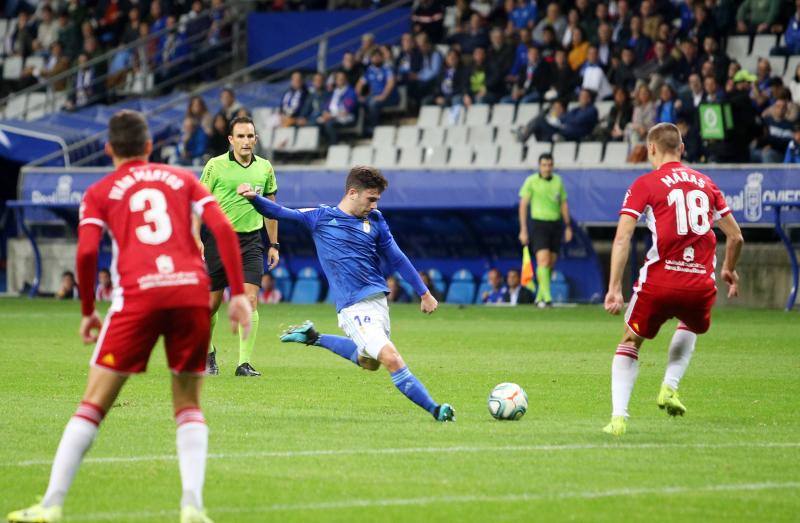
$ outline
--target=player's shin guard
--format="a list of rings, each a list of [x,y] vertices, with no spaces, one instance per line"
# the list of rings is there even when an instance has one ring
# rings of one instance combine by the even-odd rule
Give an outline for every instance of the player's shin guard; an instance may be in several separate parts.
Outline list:
[[[319,336],[319,338],[316,344],[327,349],[343,358],[351,361],[355,364],[360,366],[358,362],[358,353],[356,344],[349,338],[341,336],[323,334]]]
[[[612,416],[628,416],[628,406],[634,385],[638,375],[638,349],[634,346],[620,344],[617,348],[612,364]]]
[[[696,334],[679,326],[675,332],[671,341],[668,352],[668,361],[663,382],[674,390],[678,390],[678,385],[688,366],[695,348],[697,338]]]
[[[190,505],[202,510],[203,505],[202,494],[204,482],[208,443],[208,429],[202,412],[199,408],[189,407],[175,413],[177,427],[176,434],[177,449],[182,486],[182,492],[181,507]]]
[[[423,384],[415,377],[407,367],[403,367],[395,372],[391,373],[392,380],[395,386],[407,397],[413,402],[430,413],[437,407],[437,403],[433,400]]]
[[[81,402],[76,412],[67,424],[58,447],[53,463],[49,482],[47,490],[42,501],[42,506],[47,507],[63,505],[64,499],[77,472],[84,455],[91,446],[97,434],[99,425],[105,416],[105,412],[99,406],[86,402]]]
[[[537,266],[536,272],[537,282],[537,287],[536,302],[551,302],[552,300],[550,288],[551,276],[551,270],[549,267]]]
[[[256,340],[259,323],[259,314],[257,309],[254,309],[251,318],[251,329],[247,339],[242,339],[242,331],[240,327],[239,332],[239,361],[238,365],[242,365],[244,363],[249,363],[251,360]]]

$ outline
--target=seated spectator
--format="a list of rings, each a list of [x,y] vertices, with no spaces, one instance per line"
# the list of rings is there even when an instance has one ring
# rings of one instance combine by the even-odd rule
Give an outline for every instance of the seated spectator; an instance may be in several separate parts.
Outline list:
[[[219,114],[222,114],[225,118],[227,123],[229,122],[234,118],[236,113],[244,107],[235,99],[235,92],[230,88],[223,88],[220,94],[220,106]]]
[[[432,295],[437,301],[442,302],[444,298],[441,292],[436,288],[431,279],[429,274],[424,271],[419,271],[419,274],[424,284],[428,288]]]
[[[335,74],[335,86],[329,97],[322,115],[317,120],[317,124],[320,125],[327,138],[329,145],[335,145],[338,141],[337,129],[354,125],[356,121],[358,102],[354,88],[349,85],[345,72],[340,70]]]
[[[693,38],[698,42],[703,42],[706,37],[710,36],[715,39],[719,39],[722,35],[721,31],[716,24],[716,21],[710,14],[707,7],[701,3],[696,3],[693,10],[695,20],[687,35],[690,39]]]
[[[575,95],[575,91],[579,78],[576,73],[572,69],[567,61],[567,56],[565,50],[559,49],[555,54],[553,67],[551,68],[553,81],[552,86],[545,94],[545,100],[551,101],[557,98],[568,100],[574,99]]]
[[[50,47],[50,52],[45,61],[42,70],[40,74],[40,78],[45,81],[62,73],[70,68],[70,62],[68,57],[64,55],[62,44],[58,41],[54,41]],[[63,78],[54,82],[52,87],[56,91],[65,91],[67,84],[67,79]]]
[[[270,273],[264,273],[261,280],[261,289],[258,295],[258,301],[262,304],[276,304],[282,301],[283,297],[281,291],[275,287],[274,279]]]
[[[719,84],[724,84],[727,78],[728,67],[731,60],[725,54],[720,51],[718,42],[713,37],[707,36],[703,42],[704,53],[700,59],[700,63],[710,62],[713,66],[713,73]],[[701,77],[707,76],[701,69]]]
[[[556,1],[547,6],[545,17],[541,19],[535,27],[533,33],[533,40],[541,42],[543,39],[543,33],[546,27],[552,27],[555,33],[556,40],[560,41],[563,36],[567,23],[566,19],[561,13],[559,4]]]
[[[581,89],[578,99],[579,105],[562,116],[557,132],[553,137],[555,140],[579,141],[588,136],[593,130],[597,124],[598,120],[598,113],[597,109],[594,105],[594,93],[586,89]]]
[[[800,102],[800,64],[798,64],[795,70],[792,74],[791,79],[787,87],[791,95],[793,101]]]
[[[515,132],[517,139],[521,143],[525,143],[531,135],[535,136],[536,140],[546,142],[552,141],[554,136],[561,128],[561,120],[565,113],[566,104],[560,99],[556,99],[552,103],[548,111],[536,117],[522,126],[518,128]]]
[[[515,45],[514,50],[514,58],[509,75],[509,80],[513,82],[517,80],[521,71],[527,63],[527,58],[528,48],[534,45],[530,30],[526,29],[521,29],[518,34],[518,40]]]
[[[127,78],[128,73],[132,70],[134,64],[132,51],[123,47],[123,43],[119,43],[113,50],[113,55],[109,62],[107,75],[105,81],[106,89],[110,91],[119,86],[123,85]]]
[[[78,58],[78,70],[75,77],[72,93],[66,105],[69,110],[80,108],[97,101],[98,96],[97,91],[97,80],[95,70],[92,66],[87,65],[89,58],[85,53],[81,53]]]
[[[784,157],[783,163],[796,164],[800,164],[800,123],[795,123],[793,127],[793,132],[792,139],[787,147],[786,153]]]
[[[411,75],[408,82],[408,90],[409,98],[419,105],[424,98],[428,96],[433,92],[435,83],[441,72],[443,64],[443,59],[441,55],[432,45],[426,34],[422,33],[416,35],[415,39],[420,52],[421,66],[419,71],[415,76]]]
[[[573,34],[576,29],[580,28],[583,36],[583,29],[580,25],[580,17],[579,12],[576,8],[572,8],[568,11],[567,20],[567,25],[560,41],[563,48],[570,49],[573,41]]]
[[[490,46],[487,50],[486,63],[486,78],[487,98],[486,103],[494,103],[498,101],[507,94],[506,79],[511,69],[514,59],[514,50],[512,46],[506,43],[502,31],[498,28],[493,28],[490,33]]]
[[[108,269],[100,269],[98,273],[98,284],[96,288],[95,295],[96,301],[111,301],[113,296],[113,285],[110,273]]]
[[[478,104],[489,103],[489,96],[486,84],[486,53],[484,49],[479,47],[474,50],[472,57],[472,64],[468,72],[468,93],[464,98],[464,105],[468,107],[474,103]]]
[[[213,130],[213,118],[207,107],[206,103],[202,96],[196,95],[191,97],[187,105],[186,117],[191,117],[203,130],[206,134],[210,136]]]
[[[182,165],[202,165],[207,147],[208,137],[203,129],[193,117],[188,116],[184,118],[182,132],[178,148],[178,162]]]
[[[444,8],[441,2],[436,0],[421,0],[412,8],[411,20],[416,32],[422,33],[426,34],[431,41],[435,43],[441,42],[444,36]]]
[[[491,288],[490,290],[484,291],[481,297],[482,304],[491,304],[500,303],[508,301],[506,298],[506,289],[503,284],[503,279],[499,270],[495,269],[491,269],[488,273],[487,280]]]
[[[661,87],[659,93],[660,100],[656,109],[656,123],[677,123],[677,113],[675,92],[669,84],[665,83]]]
[[[411,303],[411,298],[405,290],[399,284],[397,278],[393,276],[389,276],[387,279],[387,286],[389,290],[387,297],[388,302],[393,303]]]
[[[175,16],[171,15],[166,18],[166,24],[167,32],[160,39],[155,59],[155,80],[156,84],[161,84],[171,80],[187,70],[188,66],[187,58],[190,52],[190,48],[185,34],[179,31]]]
[[[699,105],[703,102],[704,90],[702,82],[698,74],[691,74],[688,79],[688,87],[676,102],[676,108],[680,116],[693,120]]]
[[[702,142],[697,124],[698,118],[691,119],[691,117],[680,116],[677,121],[676,124],[680,132],[685,146],[684,155],[687,162],[697,162],[701,160],[702,150]]]
[[[34,40],[35,40],[34,33],[29,14],[24,10],[19,12],[16,21],[8,29],[4,39],[3,52],[6,56],[18,56],[25,58],[32,53]]]
[[[316,125],[317,119],[321,116],[325,109],[325,105],[329,94],[325,86],[325,77],[320,73],[315,73],[312,78],[312,83],[305,101],[300,118],[298,118],[298,125]]]
[[[642,20],[640,16],[635,15],[631,17],[630,24],[630,35],[626,42],[622,42],[626,47],[630,47],[633,51],[635,56],[635,62],[638,64],[644,64],[646,57],[652,46],[652,42],[649,37],[643,34],[642,29]]]
[[[213,117],[212,132],[207,143],[207,153],[213,157],[228,153],[230,146],[228,138],[228,121],[223,114],[218,113]]]
[[[625,128],[631,120],[633,110],[628,91],[620,87],[615,87],[613,97],[614,103],[608,115],[600,124],[596,136],[599,140],[604,142],[611,141],[622,141],[624,137]]]
[[[127,16],[128,20],[123,30],[120,42],[123,44],[128,44],[133,42],[139,38],[140,33],[140,29],[139,27],[141,23],[139,9],[136,7],[131,7],[128,12]]]
[[[608,71],[614,52],[614,45],[611,39],[612,30],[610,25],[607,23],[599,24],[598,31],[598,40],[596,46],[598,54],[598,63],[600,64],[604,71]],[[598,9],[602,4],[598,4]]]
[[[609,72],[608,79],[612,86],[622,88],[631,93],[635,88],[636,83],[635,66],[635,54],[631,48],[626,47],[621,51],[620,58],[612,57],[612,64]]]
[[[674,69],[675,63],[668,51],[667,42],[660,40],[653,45],[654,56],[649,60],[637,68],[635,72],[637,79],[647,82],[653,90],[666,80],[670,79]]]
[[[770,107],[762,115],[764,133],[757,141],[751,151],[751,159],[756,162],[767,163],[781,163],[785,158],[788,147],[793,138],[793,124],[787,118],[788,93],[785,93]]]
[[[781,11],[782,4],[781,0],[744,0],[739,7],[736,14],[737,23],[736,28],[739,33],[758,34],[772,33],[774,34],[782,32],[783,28],[778,22]]]
[[[788,22],[786,29],[783,35],[784,46],[774,48],[770,54],[777,55],[791,55],[800,54],[800,0],[795,0],[795,11],[794,13]]]
[[[78,27],[71,19],[66,11],[62,11],[58,17],[58,40],[61,44],[65,55],[71,60],[77,57],[80,51],[81,43],[81,37]]]
[[[722,89],[720,89],[714,75],[709,75],[704,78],[703,83],[704,94],[702,103],[716,103],[723,102],[725,98],[725,95]]]
[[[445,60],[445,65],[436,83],[434,93],[430,96],[423,100],[423,104],[434,104],[443,107],[449,107],[453,105],[464,105],[464,97],[468,91],[468,71],[462,66],[459,52],[455,49],[450,49]]]
[[[651,91],[647,85],[642,84],[638,88],[635,95],[635,102],[631,120],[626,127],[625,132],[627,142],[633,145],[644,144],[648,130],[655,124],[656,114],[656,107],[652,97]]]
[[[573,36],[568,57],[568,62],[573,71],[578,71],[586,60],[589,47],[589,42],[584,37],[583,29],[578,25],[573,31]]]
[[[396,80],[391,66],[384,63],[384,54],[379,48],[372,51],[371,63],[356,86],[356,92],[363,92],[364,87],[368,87],[368,95],[360,97],[360,101],[366,106],[367,116],[366,135],[371,136],[373,130],[379,123],[382,108],[398,104],[398,94],[396,90]]]
[[[517,269],[512,269],[507,272],[506,281],[506,292],[503,300],[513,305],[524,304],[533,304],[535,300],[535,296],[531,290],[525,287],[521,286],[520,279],[520,273]]]
[[[74,273],[70,271],[66,271],[62,273],[60,286],[54,296],[58,299],[74,299],[78,298],[78,289],[75,278]]]
[[[612,41],[621,46],[625,46],[630,36],[630,20],[633,13],[631,12],[628,0],[618,0],[616,7],[616,15],[614,24],[612,28]]]
[[[303,80],[303,74],[299,71],[295,71],[291,74],[289,87],[282,97],[279,112],[281,120],[281,126],[288,127],[300,125],[298,121],[303,115],[302,111],[305,107],[305,102],[308,92]]]
[[[587,54],[587,58],[579,72],[580,77],[583,79],[581,89],[587,89],[596,93],[598,99],[604,100],[612,94],[612,88],[599,61],[598,48],[595,46],[589,46]]]
[[[510,21],[515,29],[522,31],[523,29],[528,30],[532,29],[535,24],[537,16],[537,4],[528,0],[516,0],[513,8],[509,16]]]
[[[366,68],[370,65],[372,52],[378,48],[375,38],[375,35],[371,33],[365,33],[361,38],[361,42],[360,46],[356,51],[354,56],[356,61]]]
[[[526,62],[518,75],[517,81],[512,88],[512,94],[501,99],[501,103],[526,103],[537,102],[543,99],[545,93],[550,87],[552,80],[551,76],[550,65],[542,60],[539,51],[537,47],[532,46],[527,49],[527,55]]]
[[[410,33],[404,33],[401,37],[400,51],[394,63],[398,84],[403,85],[416,76],[419,72],[422,64],[420,52],[413,37]]]
[[[673,49],[674,66],[672,70],[672,74],[674,79],[677,84],[685,84],[691,75],[699,73],[700,67],[699,56],[697,50],[697,46],[694,40],[686,38],[680,43],[679,48]]]
[[[540,50],[540,54],[542,59],[549,64],[553,64],[555,60],[555,55],[557,50],[562,49],[556,38],[555,30],[549,26],[543,30],[543,37],[541,41],[534,41],[534,44],[537,44]]]
[[[52,44],[57,41],[59,30],[58,23],[55,17],[52,9],[50,5],[44,4],[41,9],[38,22],[35,42],[33,47],[45,51],[51,48]]]
[[[640,14],[642,21],[642,31],[644,35],[653,40],[657,39],[658,28],[662,21],[661,15],[656,12],[651,1],[649,0],[642,0],[640,7]]]
[[[733,79],[734,89],[725,96],[725,101],[730,104],[734,122],[732,128],[726,132],[725,140],[719,140],[709,143],[709,161],[723,163],[746,163],[750,161],[750,146],[753,140],[761,134],[762,128],[759,115],[756,111],[751,98],[752,84],[757,78],[745,70],[740,70]]]
[[[450,42],[459,45],[463,54],[469,56],[476,48],[481,47],[485,48],[489,46],[489,38],[488,33],[484,26],[483,18],[477,13],[473,13],[470,18],[468,26],[465,31],[454,34]]]

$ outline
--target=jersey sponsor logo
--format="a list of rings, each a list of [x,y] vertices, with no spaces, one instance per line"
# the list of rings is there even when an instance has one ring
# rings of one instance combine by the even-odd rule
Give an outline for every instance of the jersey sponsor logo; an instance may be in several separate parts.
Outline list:
[[[254,188],[254,192],[255,192],[259,195],[263,195],[264,186],[256,185]]]
[[[139,285],[139,290],[147,290],[152,288],[194,285],[198,285],[200,282],[197,273],[193,272],[184,271],[182,272],[176,272],[165,274],[149,274],[139,277],[137,281]]]
[[[693,262],[694,260],[695,252],[693,246],[689,246],[684,249],[683,254],[683,260],[688,263]]]
[[[707,270],[703,264],[681,260],[664,260],[664,269],[670,271],[697,274],[706,274]]]
[[[102,363],[106,365],[111,365],[111,366],[115,365],[115,358],[113,354],[109,353],[110,354],[106,354],[101,360],[101,364]]]
[[[157,268],[160,274],[170,274],[174,272],[174,263],[172,257],[168,255],[160,255],[155,260]]]

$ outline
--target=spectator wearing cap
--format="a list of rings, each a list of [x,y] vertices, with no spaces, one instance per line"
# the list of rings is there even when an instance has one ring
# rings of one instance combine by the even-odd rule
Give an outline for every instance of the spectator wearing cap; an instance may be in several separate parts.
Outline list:
[[[794,124],[792,139],[788,145],[784,158],[783,163],[796,164],[800,164],[800,122]]]
[[[781,32],[783,28],[777,23],[781,10],[782,5],[781,0],[744,0],[739,7],[736,14],[737,26],[738,33],[760,34],[769,33],[777,33]]]
[[[725,140],[717,141],[709,145],[710,160],[719,163],[748,163],[750,159],[750,144],[760,134],[762,130],[759,116],[753,104],[750,94],[756,76],[743,69],[736,73],[733,79],[734,88],[727,96],[727,101],[730,105],[733,118],[733,125],[726,136]]]

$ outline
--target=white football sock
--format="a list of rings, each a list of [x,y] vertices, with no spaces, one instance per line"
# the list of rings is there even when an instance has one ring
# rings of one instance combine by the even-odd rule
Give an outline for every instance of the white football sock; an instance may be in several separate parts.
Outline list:
[[[58,447],[53,463],[48,487],[42,501],[43,507],[61,506],[81,463],[83,457],[91,446],[97,434],[99,425],[105,415],[101,408],[82,401],[76,413],[67,424]]]
[[[697,338],[696,334],[690,331],[684,329],[678,328],[675,332],[671,341],[668,352],[668,360],[663,383],[676,390],[678,389],[678,385],[686,370],[690,362],[695,346]]]
[[[638,350],[635,346],[619,345],[612,363],[612,416],[623,416],[628,417],[628,406],[634,385],[638,375]]]
[[[203,508],[202,492],[204,483],[208,444],[208,436],[209,432],[202,413],[198,408],[186,408],[176,414],[177,429],[176,434],[177,448],[182,486],[182,492],[181,507],[191,505],[199,509]]]

